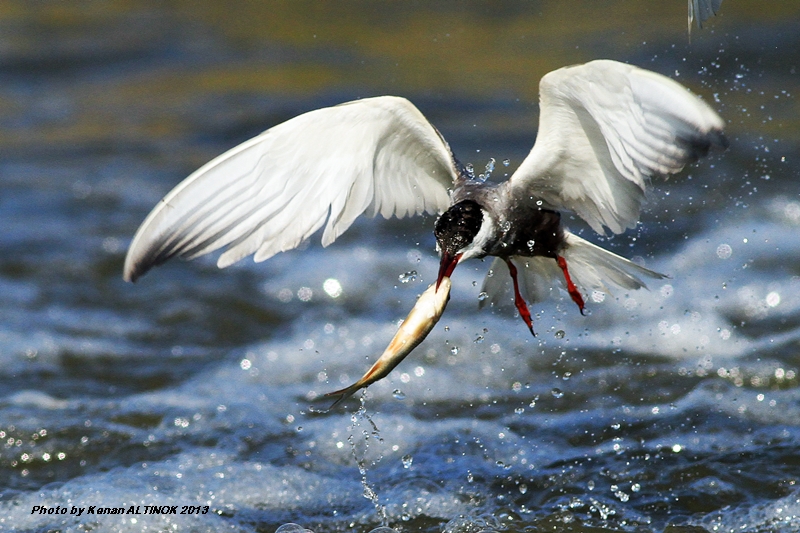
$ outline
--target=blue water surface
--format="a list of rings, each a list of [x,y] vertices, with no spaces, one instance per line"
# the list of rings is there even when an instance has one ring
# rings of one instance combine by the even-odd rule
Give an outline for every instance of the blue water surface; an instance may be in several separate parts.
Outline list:
[[[714,532],[800,531],[800,263],[798,165],[800,158],[800,11],[794,1],[776,2],[766,11],[754,2],[729,0],[703,30],[686,34],[685,6],[645,6],[639,2],[573,3],[436,4],[162,3],[22,3],[0,16],[0,404],[0,531],[364,531],[559,531]],[[585,318],[565,295],[534,305],[536,339],[510,310],[477,310],[479,290],[489,264],[477,261],[458,267],[447,312],[427,340],[389,376],[340,409],[320,413],[320,396],[357,380],[382,350],[438,269],[430,216],[412,220],[360,220],[327,250],[315,238],[260,265],[248,260],[219,272],[212,257],[163,265],[132,285],[121,280],[124,255],[133,233],[155,203],[193,169],[254,134],[309,109],[375,94],[407,95],[437,125],[461,159],[480,169],[494,157],[496,180],[513,171],[533,144],[536,128],[536,82],[547,70],[600,57],[630,62],[676,78],[706,99],[726,120],[731,146],[667,181],[655,181],[640,226],[620,237],[596,236],[573,218],[568,225],[583,236],[670,276],[641,291],[592,296]]]

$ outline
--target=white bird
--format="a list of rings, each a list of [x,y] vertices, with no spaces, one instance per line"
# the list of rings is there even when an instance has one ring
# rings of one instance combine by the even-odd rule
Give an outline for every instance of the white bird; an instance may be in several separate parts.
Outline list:
[[[134,281],[152,267],[176,256],[191,259],[225,247],[217,262],[221,269],[253,253],[257,262],[295,247],[322,228],[322,244],[327,247],[362,214],[403,217],[425,213],[439,214],[435,230],[441,261],[437,285],[466,259],[494,256],[493,275],[487,277],[482,290],[490,296],[484,303],[498,303],[507,286],[499,273],[510,272],[516,307],[532,333],[532,321],[522,292],[532,301],[539,300],[562,281],[571,297],[583,312],[585,294],[615,286],[630,290],[646,286],[642,278],[664,277],[577,237],[562,226],[561,212],[573,212],[598,232],[620,233],[636,226],[649,177],[676,173],[715,146],[727,146],[722,119],[706,104],[675,81],[652,72],[610,60],[598,60],[583,65],[560,68],[541,79],[539,132],[532,150],[509,179],[497,185],[477,180],[457,161],[442,136],[407,99],[391,96],[369,98],[308,112],[273,127],[212,160],[181,182],[157,204],[133,237],[124,265],[124,280]],[[419,326],[423,339],[430,328]]]

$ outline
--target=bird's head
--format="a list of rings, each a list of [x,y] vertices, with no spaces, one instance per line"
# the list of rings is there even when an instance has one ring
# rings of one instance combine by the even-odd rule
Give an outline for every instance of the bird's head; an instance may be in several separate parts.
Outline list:
[[[440,267],[437,282],[437,288],[444,277],[449,277],[459,262],[466,259],[485,256],[489,248],[490,240],[494,235],[492,229],[495,225],[493,220],[481,206],[473,200],[465,200],[455,204],[440,216],[436,223],[434,232],[441,255]]]

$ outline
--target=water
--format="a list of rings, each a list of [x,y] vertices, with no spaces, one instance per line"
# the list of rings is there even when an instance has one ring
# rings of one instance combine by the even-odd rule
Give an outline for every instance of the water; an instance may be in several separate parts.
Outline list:
[[[370,531],[386,525],[396,531],[800,531],[800,361],[800,239],[798,78],[800,9],[794,1],[772,3],[768,14],[756,2],[732,1],[687,44],[685,4],[652,6],[637,1],[555,7],[512,2],[492,9],[470,5],[325,6],[190,4],[23,5],[0,16],[0,188],[0,531],[293,531]],[[155,202],[185,175],[228,147],[305,110],[363,96],[391,93],[407,95],[436,123],[461,159],[483,169],[490,157],[503,162],[492,174],[497,181],[519,164],[533,140],[537,79],[549,69],[597,57],[613,57],[675,76],[711,100],[726,120],[732,147],[667,182],[657,181],[639,229],[612,239],[583,235],[671,276],[646,291],[592,296],[584,318],[567,297],[534,305],[535,340],[513,313],[477,311],[478,290],[489,264],[474,261],[457,269],[449,308],[428,339],[389,376],[340,409],[325,414],[321,395],[353,382],[372,363],[437,271],[431,219],[359,222],[326,251],[317,242],[257,265],[247,260],[220,273],[211,258],[159,267],[134,285],[121,282],[122,261],[132,234]]]

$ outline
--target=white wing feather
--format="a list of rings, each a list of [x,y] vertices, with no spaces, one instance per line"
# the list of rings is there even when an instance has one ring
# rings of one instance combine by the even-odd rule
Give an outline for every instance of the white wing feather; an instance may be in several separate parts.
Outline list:
[[[449,206],[449,191],[457,174],[450,149],[435,129],[416,108],[404,98],[386,96],[357,101],[309,112],[274,127],[219,156],[189,176],[161,200],[139,228],[128,251],[123,277],[131,282],[153,266],[175,256],[193,258],[227,246],[217,264],[223,268],[255,252],[255,261],[262,261],[279,252],[294,248],[324,225],[322,244],[328,246],[363,213],[387,217],[441,212]]]
[[[530,153],[510,179],[509,186],[517,197],[540,199],[556,210],[570,210],[588,222],[595,231],[602,234],[604,226],[616,234],[636,226],[647,180],[650,176],[677,173],[688,163],[705,154],[712,145],[728,145],[722,133],[724,122],[710,107],[678,83],[664,76],[628,65],[607,60],[598,60],[582,65],[563,68],[547,74],[540,82],[540,118],[537,139]]]

